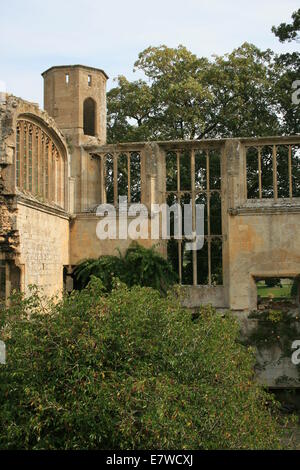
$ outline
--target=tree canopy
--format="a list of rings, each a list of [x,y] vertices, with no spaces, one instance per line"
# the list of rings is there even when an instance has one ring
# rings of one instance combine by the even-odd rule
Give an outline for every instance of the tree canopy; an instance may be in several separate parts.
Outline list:
[[[182,45],[172,48],[163,45],[156,47],[149,47],[140,53],[133,69],[143,73],[144,79],[129,81],[123,74],[117,78],[117,85],[108,92],[108,139],[111,143],[128,141],[194,139],[221,137],[255,136],[293,134],[299,132],[299,111],[291,100],[292,83],[299,77],[300,63],[300,53],[276,54],[270,50],[262,51],[253,44],[245,43],[230,53],[210,58],[198,57]],[[282,24],[277,28],[272,29],[282,41],[284,26],[291,39],[296,39],[299,28],[299,11],[292,15],[293,25]]]
[[[300,9],[299,9],[292,14],[292,22],[290,23],[282,23],[277,27],[273,26],[272,28],[272,32],[279,38],[280,42],[284,42],[289,41],[287,42],[295,41],[293,40],[299,41],[300,37],[299,33],[300,29]]]

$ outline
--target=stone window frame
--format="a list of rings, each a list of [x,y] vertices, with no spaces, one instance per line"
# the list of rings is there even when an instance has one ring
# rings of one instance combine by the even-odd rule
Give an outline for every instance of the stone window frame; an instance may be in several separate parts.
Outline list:
[[[40,202],[53,204],[61,208],[66,210],[67,206],[67,177],[68,173],[67,158],[67,153],[63,144],[55,132],[40,119],[34,116],[25,114],[22,114],[17,117],[15,130],[16,134],[15,161],[15,183],[17,188],[24,193],[28,193],[37,198]]]
[[[206,232],[204,235],[204,241],[207,245],[207,263],[208,269],[206,286],[214,285],[212,267],[212,247],[214,243],[220,243],[223,251],[222,212],[222,191],[221,162],[222,154],[220,146],[212,147],[208,147],[196,145],[190,149],[184,147],[170,150],[166,152],[166,159],[168,155],[175,157],[176,163],[176,189],[170,190],[167,189],[165,195],[165,203],[169,195],[176,198],[176,202],[180,204],[187,195],[192,205],[193,229],[195,231],[195,216],[196,218],[195,206],[199,197],[204,196],[206,203]],[[216,195],[219,197],[220,211],[220,233],[212,233],[211,226],[211,215],[210,208],[211,198]],[[217,153],[219,158],[219,183],[218,187],[211,187],[210,182],[210,164],[212,151]],[[189,159],[190,165],[190,188],[181,188],[181,166],[183,159]],[[179,283],[182,284],[183,272],[183,240],[176,240],[178,253],[178,269]],[[198,267],[197,250],[192,250],[193,282],[193,286],[199,286],[197,271]],[[200,179],[197,178],[197,157],[201,154],[204,156],[205,162],[203,170],[205,174],[205,183],[202,174]],[[166,161],[166,175],[168,176],[167,159]],[[222,253],[221,265],[223,270],[223,255]]]
[[[97,135],[97,121],[98,105],[95,99],[91,96],[87,96],[83,101],[83,113],[82,117],[83,121],[83,132],[85,136],[96,137]]]
[[[294,156],[298,154],[298,164],[300,168],[300,144],[295,142],[279,142],[251,143],[244,145],[245,165],[245,177],[246,201],[275,202],[281,202],[288,201],[292,202],[300,199],[300,183],[297,183],[294,168]],[[269,166],[269,170],[272,175],[269,188],[265,187],[264,182],[264,170],[267,171],[267,166]],[[283,175],[279,173],[285,170],[288,183],[284,189],[280,185],[280,179]],[[250,180],[249,175],[250,170],[254,175],[257,174],[256,183],[251,189],[249,185]],[[266,161],[266,154],[269,158],[269,162]],[[250,163],[250,158],[254,161]],[[282,161],[285,157],[286,162]],[[298,189],[295,185],[299,185]]]
[[[117,207],[119,202],[119,196],[126,196],[128,204],[141,202],[141,170],[142,160],[141,151],[134,151],[118,152],[108,152],[99,154],[100,163],[101,186],[103,189],[101,199],[101,203],[110,203]],[[122,187],[126,186],[125,193]]]

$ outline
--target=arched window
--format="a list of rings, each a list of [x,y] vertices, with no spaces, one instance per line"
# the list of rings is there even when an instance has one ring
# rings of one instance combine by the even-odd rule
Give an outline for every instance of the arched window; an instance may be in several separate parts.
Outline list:
[[[20,190],[27,191],[35,196],[43,202],[55,203],[63,208],[65,204],[65,169],[64,160],[60,150],[50,135],[43,130],[40,126],[33,122],[22,119],[17,120],[16,139],[16,185]]]
[[[95,136],[95,123],[96,109],[96,105],[95,101],[91,98],[87,98],[84,102],[83,116],[84,126],[83,124],[84,130],[84,134],[86,135]]]

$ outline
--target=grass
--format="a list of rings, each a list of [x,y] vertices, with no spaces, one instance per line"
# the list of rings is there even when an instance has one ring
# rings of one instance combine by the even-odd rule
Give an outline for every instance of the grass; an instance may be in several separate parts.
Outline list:
[[[281,287],[277,286],[273,287],[269,287],[265,285],[262,285],[258,284],[257,287],[257,292],[259,296],[263,298],[267,298],[271,293],[274,298],[286,298],[290,299],[291,297],[291,292],[292,284],[286,284]]]

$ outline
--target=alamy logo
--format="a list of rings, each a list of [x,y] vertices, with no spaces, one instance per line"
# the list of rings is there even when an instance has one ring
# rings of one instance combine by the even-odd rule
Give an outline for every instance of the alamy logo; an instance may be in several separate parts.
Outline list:
[[[292,344],[292,349],[296,349],[295,350],[292,355],[291,360],[294,365],[296,365],[300,364],[300,340],[294,340]]]
[[[119,206],[118,215],[115,207],[110,204],[102,204],[97,207],[96,215],[102,219],[97,223],[96,232],[97,236],[100,240],[113,239],[127,239],[136,240],[141,239],[162,240],[168,240],[172,238],[179,240],[184,239],[187,241],[185,248],[190,251],[200,250],[204,244],[204,205],[192,203],[180,205],[176,203],[171,206],[164,204],[152,204],[150,214],[147,208],[144,204],[131,204],[128,208],[127,197],[119,197]],[[171,237],[171,227],[173,227],[173,233]]]
[[[292,87],[295,91],[292,94],[292,103],[296,105],[300,104],[300,80],[296,80],[292,83]]]

